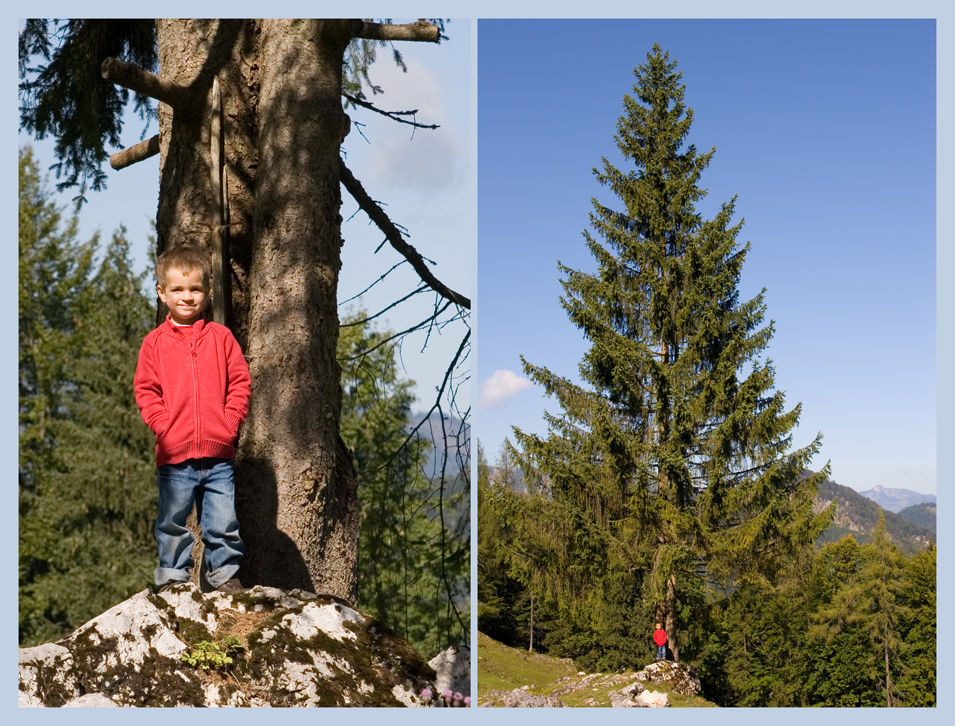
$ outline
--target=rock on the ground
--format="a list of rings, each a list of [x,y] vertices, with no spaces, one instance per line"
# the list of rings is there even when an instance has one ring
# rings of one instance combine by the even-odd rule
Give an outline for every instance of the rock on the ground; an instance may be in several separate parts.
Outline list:
[[[669,707],[667,694],[663,692],[651,691],[645,691],[634,698],[638,706],[645,707]]]
[[[557,698],[550,696],[544,696],[532,694],[523,688],[519,688],[512,691],[504,697],[503,705],[506,707],[525,707],[529,708],[550,707],[565,707],[565,704]]]
[[[636,707],[639,705],[634,699],[645,690],[644,686],[637,681],[623,688],[610,694],[611,707]]]
[[[64,704],[63,707],[94,707],[98,708],[105,707],[118,707],[116,703],[101,693],[85,694]]]
[[[665,707],[669,706],[667,693],[647,690],[640,682],[634,682],[623,688],[610,694],[611,707]]]
[[[660,660],[647,666],[635,676],[638,680],[652,683],[667,684],[672,690],[687,696],[694,696],[699,694],[701,689],[701,682],[694,667],[667,660]]]
[[[436,678],[435,682],[437,691],[442,692],[448,690],[467,696],[471,696],[470,683],[470,660],[471,652],[469,646],[452,646],[434,657],[429,663],[436,673]]]
[[[435,689],[435,672],[413,648],[386,627],[333,596],[257,587],[244,594],[203,593],[187,584],[156,595],[144,591],[95,618],[59,642],[19,650],[19,702],[21,706],[108,705],[131,706],[273,706],[422,705],[420,694],[425,687]],[[197,670],[181,659],[197,642],[221,643],[227,635],[238,639],[243,645],[227,674]]]

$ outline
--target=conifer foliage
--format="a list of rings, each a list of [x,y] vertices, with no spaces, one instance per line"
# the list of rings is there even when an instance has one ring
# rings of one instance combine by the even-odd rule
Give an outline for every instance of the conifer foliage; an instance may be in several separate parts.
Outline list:
[[[821,444],[821,436],[793,451],[792,430],[800,417],[800,405],[787,409],[782,393],[774,390],[774,366],[762,357],[774,333],[762,294],[741,302],[737,285],[749,245],[737,243],[743,222],[734,222],[735,199],[723,204],[715,218],[705,220],[694,206],[706,195],[699,180],[715,154],[686,144],[693,118],[675,61],[656,44],[635,72],[636,82],[617,123],[616,144],[628,167],[619,168],[605,158],[594,177],[617,198],[611,207],[595,199],[585,240],[598,265],[594,273],[559,265],[564,292],[561,303],[590,346],[579,367],[581,384],[524,360],[524,371],[558,401],[562,414],[545,414],[550,433],[542,437],[514,430],[528,481],[536,481],[545,507],[527,521],[527,536],[548,548],[536,563],[538,586],[568,602],[630,618],[616,638],[652,632],[653,618],[665,623],[673,658],[679,658],[684,623],[703,615],[690,606],[747,578],[773,579],[779,559],[812,542],[828,518],[811,512],[813,496],[826,471],[806,477],[803,472]]]
[[[66,220],[51,199],[28,148],[19,154],[19,527],[20,642],[26,644],[57,639],[150,583],[156,555],[152,529],[156,506],[152,435],[142,422],[132,392],[132,378],[139,346],[154,320],[155,310],[144,290],[144,280],[131,269],[128,244],[121,228],[103,250],[96,241],[77,242],[76,219]]]

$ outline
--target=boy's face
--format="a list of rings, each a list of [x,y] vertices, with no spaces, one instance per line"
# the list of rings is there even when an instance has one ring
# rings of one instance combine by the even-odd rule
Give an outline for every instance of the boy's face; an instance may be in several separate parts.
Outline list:
[[[201,315],[207,292],[199,269],[195,269],[185,273],[177,269],[169,269],[165,286],[157,283],[157,291],[160,298],[168,307],[173,322],[182,325],[192,324]]]

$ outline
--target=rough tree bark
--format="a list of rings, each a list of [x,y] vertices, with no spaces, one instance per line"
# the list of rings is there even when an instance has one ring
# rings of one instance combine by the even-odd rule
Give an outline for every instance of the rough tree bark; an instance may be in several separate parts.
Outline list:
[[[236,461],[237,506],[246,552],[241,578],[248,583],[302,589],[354,599],[358,530],[356,480],[350,457],[339,436],[341,402],[340,371],[335,355],[338,332],[337,293],[341,244],[339,148],[349,124],[341,105],[342,61],[349,40],[383,30],[354,20],[159,20],[157,26],[161,79],[189,89],[191,97],[210,98],[213,77],[218,76],[222,94],[225,174],[229,200],[232,303],[228,322],[246,353],[252,377],[252,398]],[[209,101],[198,111],[183,111],[159,104],[161,172],[157,233],[159,251],[190,241],[206,241],[214,221],[209,175]]]

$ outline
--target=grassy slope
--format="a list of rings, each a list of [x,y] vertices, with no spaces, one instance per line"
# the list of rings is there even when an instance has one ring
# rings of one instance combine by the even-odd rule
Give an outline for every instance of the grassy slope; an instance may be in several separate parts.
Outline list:
[[[508,647],[478,632],[478,704],[496,702],[504,693],[529,685],[528,692],[540,695],[549,695],[556,690],[560,691],[556,695],[566,706],[579,707],[593,705],[590,700],[601,706],[610,707],[610,693],[636,680],[633,671],[616,674],[600,674],[580,675],[571,660],[529,653],[525,650]],[[646,684],[649,690],[668,692],[671,707],[713,706],[714,704],[698,697],[687,696],[671,691],[664,685]]]

